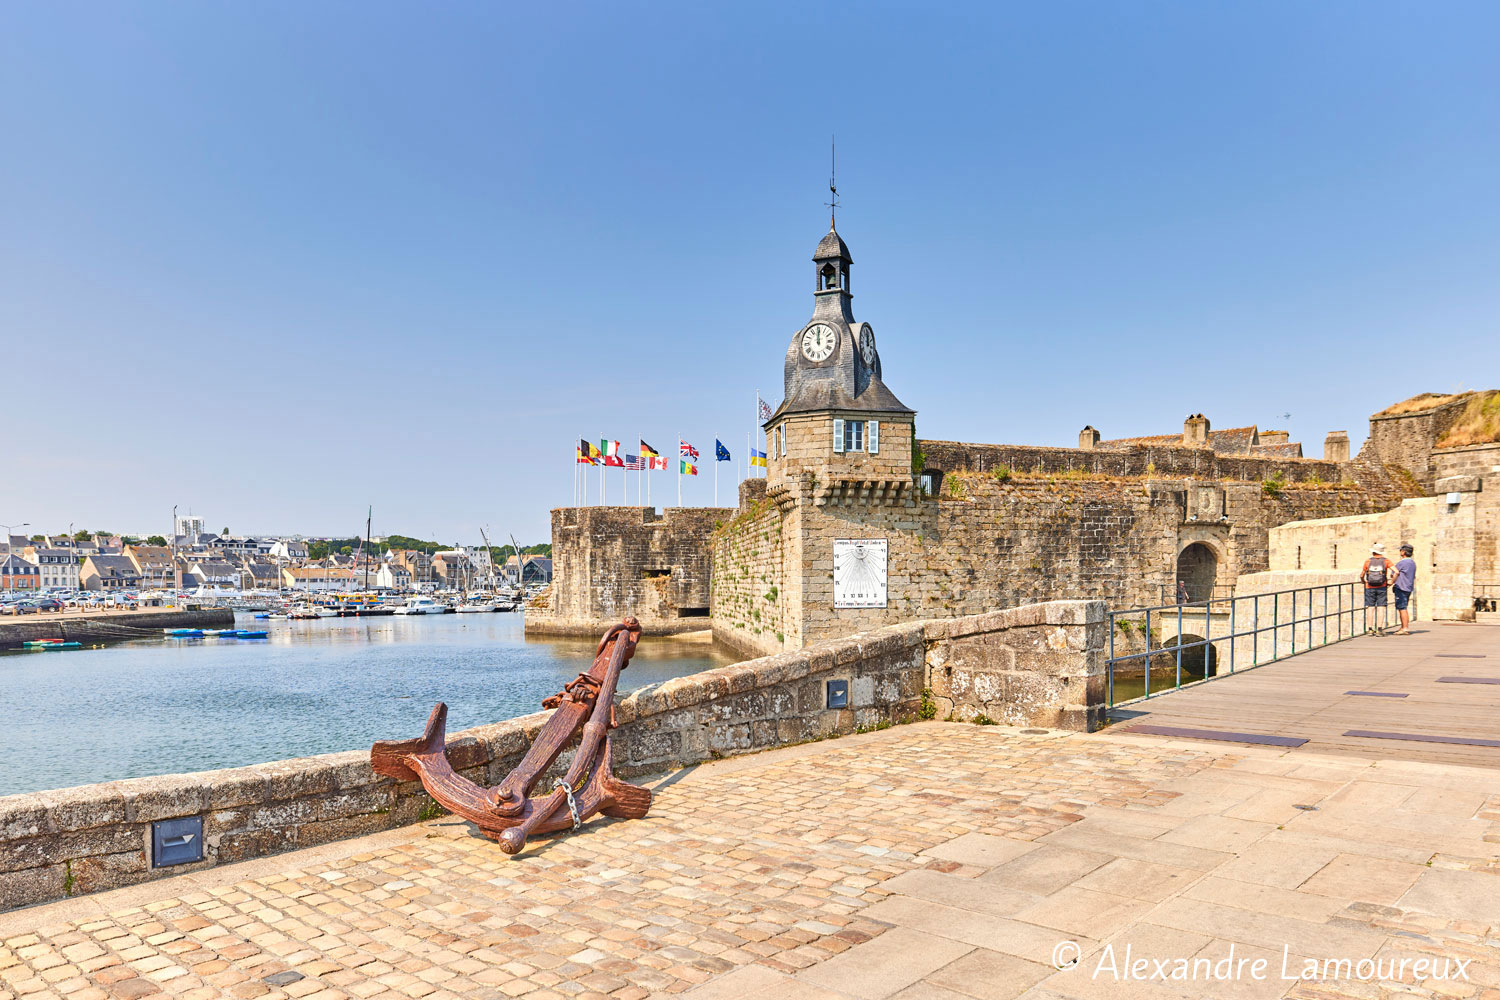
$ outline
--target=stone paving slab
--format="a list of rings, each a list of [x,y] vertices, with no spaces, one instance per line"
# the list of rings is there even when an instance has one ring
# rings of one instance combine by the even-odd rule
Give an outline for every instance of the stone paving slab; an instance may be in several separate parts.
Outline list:
[[[74,1000],[145,997],[485,998],[767,1000],[987,1000],[1113,997],[1452,997],[1500,1000],[1500,771],[1105,734],[1031,735],[1003,727],[924,723],[704,765],[663,778],[646,820],[590,823],[583,832],[538,842],[513,859],[453,818],[0,916],[0,999],[68,997]],[[1298,978],[1306,958],[1469,960],[1464,980],[1423,976],[1369,983],[1350,974]],[[1213,965],[1261,959],[1276,977],[1112,979],[1099,963],[1130,948],[1132,958]],[[1058,946],[1076,947],[1077,968],[1055,968]]]

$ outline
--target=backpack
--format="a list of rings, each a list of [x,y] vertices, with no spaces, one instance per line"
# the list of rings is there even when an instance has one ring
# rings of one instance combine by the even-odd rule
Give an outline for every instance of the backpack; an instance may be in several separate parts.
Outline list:
[[[1383,557],[1373,557],[1368,561],[1365,576],[1366,587],[1384,587],[1386,582],[1387,562]]]

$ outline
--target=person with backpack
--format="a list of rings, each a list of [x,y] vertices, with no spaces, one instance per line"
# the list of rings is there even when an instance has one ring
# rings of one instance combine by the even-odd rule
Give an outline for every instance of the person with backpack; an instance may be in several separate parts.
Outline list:
[[[1373,629],[1370,625],[1372,609],[1379,608],[1384,609],[1387,605],[1387,591],[1394,575],[1392,566],[1384,556],[1383,544],[1377,543],[1372,546],[1370,557],[1363,563],[1360,578],[1365,587],[1366,633],[1373,632],[1379,633],[1384,626],[1384,614],[1377,617],[1382,623]]]

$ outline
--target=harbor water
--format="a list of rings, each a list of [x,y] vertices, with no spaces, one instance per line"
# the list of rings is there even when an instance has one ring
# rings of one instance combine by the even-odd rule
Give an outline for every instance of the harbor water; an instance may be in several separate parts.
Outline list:
[[[337,751],[367,749],[375,740],[418,737],[435,701],[449,704],[448,732],[539,711],[541,702],[590,665],[597,640],[525,638],[521,613],[266,621],[239,614],[238,627],[268,630],[266,640],[148,638],[93,648],[47,652],[0,651],[0,795],[142,776],[230,767]],[[644,639],[621,679],[622,692],[732,662],[737,658],[711,643],[686,639]]]

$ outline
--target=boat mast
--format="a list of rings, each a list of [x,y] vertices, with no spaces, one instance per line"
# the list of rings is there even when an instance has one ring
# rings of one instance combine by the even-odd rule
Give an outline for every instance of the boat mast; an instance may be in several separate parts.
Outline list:
[[[364,581],[363,590],[367,592],[369,589],[369,559],[371,532],[371,528],[373,509],[372,504],[367,510],[367,528],[363,556],[364,554]]]

